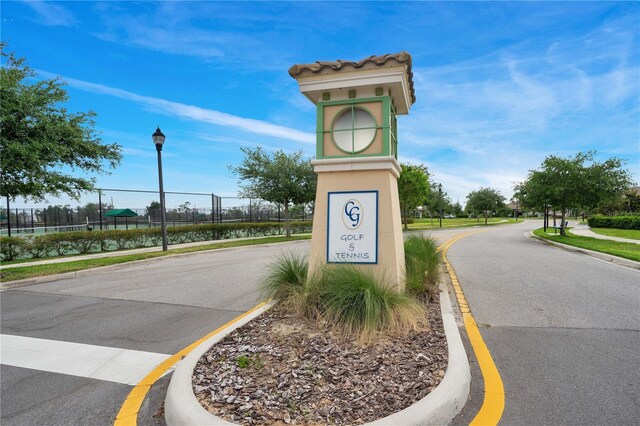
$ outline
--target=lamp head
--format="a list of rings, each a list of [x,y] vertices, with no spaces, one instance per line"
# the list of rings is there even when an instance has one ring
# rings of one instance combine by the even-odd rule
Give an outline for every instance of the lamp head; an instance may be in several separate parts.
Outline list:
[[[164,145],[165,139],[165,135],[163,134],[158,126],[156,130],[153,134],[152,137],[153,141],[156,146],[158,150],[161,150],[163,143]]]

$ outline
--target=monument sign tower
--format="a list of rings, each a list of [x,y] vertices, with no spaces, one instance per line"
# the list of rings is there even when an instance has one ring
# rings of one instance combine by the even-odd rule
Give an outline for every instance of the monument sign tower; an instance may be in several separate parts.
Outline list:
[[[401,170],[397,160],[397,115],[407,114],[415,99],[411,67],[411,56],[405,52],[370,57],[357,62],[341,61],[294,65],[289,70],[289,74],[296,79],[303,94],[317,106],[316,158],[312,163],[318,176],[311,249],[308,272],[312,274],[325,264],[358,264],[365,268],[372,268],[378,279],[395,287],[400,291],[404,291],[404,252],[397,182]]]

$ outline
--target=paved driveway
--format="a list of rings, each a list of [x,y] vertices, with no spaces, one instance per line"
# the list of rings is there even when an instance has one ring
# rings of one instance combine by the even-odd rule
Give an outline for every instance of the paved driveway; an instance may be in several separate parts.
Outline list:
[[[559,249],[525,237],[525,232],[539,226],[536,221],[522,224],[500,227],[461,239],[449,250],[448,257],[456,270],[470,307],[504,383],[506,400],[502,423],[511,425],[568,424],[637,424],[640,412],[640,271],[611,264],[585,255]],[[482,398],[476,370],[472,400],[456,423],[467,424],[473,417]]]

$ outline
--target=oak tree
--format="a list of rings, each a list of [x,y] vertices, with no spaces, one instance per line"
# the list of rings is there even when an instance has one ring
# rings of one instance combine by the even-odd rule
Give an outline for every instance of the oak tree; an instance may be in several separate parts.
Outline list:
[[[94,189],[95,179],[86,174],[104,173],[110,168],[115,168],[121,160],[120,146],[116,144],[104,144],[94,129],[94,112],[69,112],[65,105],[69,98],[63,82],[59,78],[39,79],[36,72],[28,67],[24,58],[16,58],[13,53],[5,53],[6,43],[1,43],[0,53],[4,63],[0,69],[0,178],[0,196],[11,198],[22,197],[38,201],[44,200],[46,195],[66,194],[77,199],[81,192]]]
[[[303,158],[303,152],[299,151],[289,155],[281,150],[276,151],[272,154],[268,154],[260,147],[253,149],[245,147],[241,149],[245,156],[239,166],[229,166],[230,170],[239,178],[238,182],[241,188],[239,195],[245,198],[258,198],[283,205],[284,209],[286,236],[290,237],[289,209],[292,204],[305,204],[313,201],[315,197],[317,178],[309,159]]]
[[[481,211],[484,212],[485,224],[486,225],[488,221],[488,211],[497,210],[504,206],[505,198],[498,190],[490,188],[481,187],[478,191],[473,191],[467,195],[467,210]]]
[[[549,205],[561,212],[561,234],[565,236],[565,219],[567,209],[579,207],[590,209],[611,200],[619,196],[632,185],[631,175],[628,170],[623,169],[624,161],[616,157],[611,158],[603,162],[594,161],[595,151],[579,152],[575,156],[564,158],[553,155],[546,157],[538,170],[531,170],[525,181],[515,186],[516,193],[526,207],[540,207],[544,204]]]
[[[408,229],[408,220],[409,212],[418,207],[425,204],[430,194],[429,175],[426,166],[422,165],[401,164],[401,174],[397,181],[400,206],[403,219],[404,229]]]

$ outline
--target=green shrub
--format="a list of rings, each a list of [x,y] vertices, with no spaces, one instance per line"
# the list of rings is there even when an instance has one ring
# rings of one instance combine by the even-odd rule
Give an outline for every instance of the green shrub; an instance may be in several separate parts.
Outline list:
[[[261,282],[260,287],[262,297],[277,299],[281,305],[296,310],[300,309],[304,301],[304,293],[308,270],[308,263],[305,257],[291,253],[286,253],[282,255],[270,266],[267,274]]]
[[[601,228],[605,228],[628,229],[640,230],[640,216],[635,215],[617,216],[604,216],[598,215],[589,218],[588,223],[590,227]]]
[[[26,239],[25,252],[32,258],[42,258],[47,257],[51,253],[52,249],[50,244],[45,237],[39,237],[31,236]]]
[[[405,332],[415,328],[425,320],[425,314],[424,307],[414,298],[406,294],[398,293],[389,283],[379,282],[371,270],[364,270],[348,265],[337,265],[324,268],[318,282],[314,287],[314,293],[318,293],[314,301],[319,304],[318,309],[321,318],[325,320],[331,326],[350,336],[356,336],[365,341],[369,340],[379,332]]]
[[[153,243],[155,233],[159,238],[159,245],[161,242],[161,234],[160,229],[152,228],[146,229],[140,229],[131,236],[130,244],[136,248],[142,248],[150,246],[157,245]]]
[[[81,254],[86,254],[100,247],[100,241],[107,236],[106,231],[79,231],[75,232],[65,232],[64,235],[71,250]]]
[[[28,243],[25,239],[18,237],[0,237],[0,256],[2,256],[2,260],[7,261],[15,260],[21,257],[24,253]]]
[[[405,250],[405,263],[406,283],[407,291],[411,292],[419,297],[429,299],[436,296],[438,292],[438,283],[441,265],[436,242],[433,238],[412,235],[404,242]]]
[[[149,244],[149,246],[153,247],[154,246],[158,246],[162,244],[162,238],[161,229],[159,228],[148,228],[150,229],[145,229],[143,233],[147,236]]]
[[[32,258],[70,255],[130,248],[139,248],[160,245],[162,240],[160,227],[139,229],[100,231],[83,231],[50,233],[38,236],[31,236],[27,239],[14,237],[2,241],[3,246],[1,254],[3,260],[15,260],[21,258]],[[283,223],[216,223],[171,227],[167,228],[167,233],[170,244],[190,242],[226,239],[234,237],[247,237],[271,235],[276,235],[282,233]],[[311,222],[292,222],[292,233],[306,233],[311,231]]]
[[[47,234],[37,238],[42,238],[58,256],[63,256],[67,254],[73,254],[72,246],[67,235],[72,233],[62,232],[55,233]]]
[[[126,249],[131,247],[131,241],[135,233],[139,233],[139,230],[111,230],[109,231],[104,231],[108,234],[105,235],[105,242],[107,242],[106,246],[107,250],[112,249],[113,245],[115,245],[115,249],[120,250]]]

